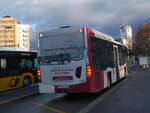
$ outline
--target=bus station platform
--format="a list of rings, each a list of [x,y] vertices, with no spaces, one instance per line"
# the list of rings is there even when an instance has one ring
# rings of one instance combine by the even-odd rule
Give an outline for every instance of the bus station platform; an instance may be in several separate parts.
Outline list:
[[[31,85],[33,86],[23,88],[19,88],[14,90],[2,92],[0,92],[0,104],[2,104],[16,100],[22,98],[33,95],[39,93],[39,89],[38,84],[34,85]]]

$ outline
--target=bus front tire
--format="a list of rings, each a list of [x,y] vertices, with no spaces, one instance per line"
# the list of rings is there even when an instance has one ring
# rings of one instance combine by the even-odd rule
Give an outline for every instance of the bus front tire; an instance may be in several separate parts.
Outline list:
[[[23,87],[29,87],[31,84],[31,77],[27,76],[26,76],[23,81]]]

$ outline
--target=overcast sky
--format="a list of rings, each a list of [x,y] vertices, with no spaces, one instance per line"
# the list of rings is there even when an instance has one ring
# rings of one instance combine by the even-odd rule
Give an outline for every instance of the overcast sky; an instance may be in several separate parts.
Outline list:
[[[2,17],[6,15],[12,16],[16,18],[20,21],[25,24],[36,25],[37,29],[41,31],[44,30],[54,28],[65,25],[71,25],[75,26],[80,25],[88,25],[93,27],[103,32],[113,36],[115,37],[119,37],[120,27],[120,26],[123,21],[127,21],[133,28],[134,29],[139,24],[145,21],[145,19],[150,17],[150,0],[0,0],[0,16]]]

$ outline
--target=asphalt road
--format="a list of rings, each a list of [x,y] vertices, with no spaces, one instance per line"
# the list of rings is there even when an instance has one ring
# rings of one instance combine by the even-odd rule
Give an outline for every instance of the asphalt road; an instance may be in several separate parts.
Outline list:
[[[114,92],[107,98],[106,98],[102,101],[101,101],[91,109],[87,112],[85,113],[150,113],[150,71],[146,70],[148,71],[144,71],[136,72],[133,76],[129,77],[128,81],[118,89]]]
[[[17,89],[4,92],[0,92],[0,104],[2,104],[13,101],[17,99],[18,99],[29,96],[35,94],[37,94],[39,91],[38,84],[36,84],[29,87],[26,87]]]
[[[9,103],[1,104],[0,107],[0,113],[75,113],[81,109],[85,107],[99,95],[100,94],[86,94],[74,96],[70,96],[63,94],[35,94],[37,95],[32,95],[32,96],[17,100],[14,101]]]
[[[149,97],[150,91],[150,87],[149,89],[150,83],[150,75],[148,71],[145,72],[143,71],[139,72],[133,73],[124,80],[115,85],[110,89],[108,91],[104,91],[100,93],[94,94],[86,94],[74,95],[70,96],[63,94],[37,94],[30,96],[4,104],[0,104],[0,113],[88,113],[115,113],[119,112],[124,113],[130,113],[128,110],[130,111],[131,109],[131,113],[149,113],[150,112],[138,112],[140,108],[141,110],[145,105],[147,109],[146,111],[148,111],[148,107],[150,107],[148,103],[150,100],[150,95]],[[136,104],[140,106],[135,106]],[[139,89],[138,91],[136,90]]]

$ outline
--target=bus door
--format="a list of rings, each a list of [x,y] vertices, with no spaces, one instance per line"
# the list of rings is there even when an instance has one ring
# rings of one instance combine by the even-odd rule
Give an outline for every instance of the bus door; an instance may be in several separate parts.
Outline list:
[[[116,70],[117,80],[119,80],[120,79],[119,74],[119,57],[118,46],[114,46],[113,49],[114,47],[114,61]]]

